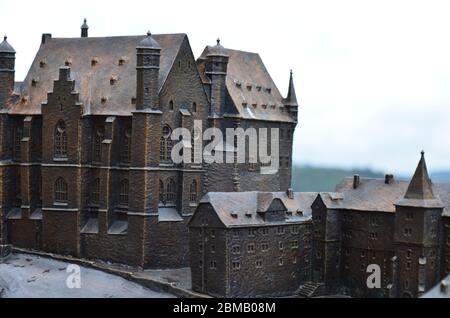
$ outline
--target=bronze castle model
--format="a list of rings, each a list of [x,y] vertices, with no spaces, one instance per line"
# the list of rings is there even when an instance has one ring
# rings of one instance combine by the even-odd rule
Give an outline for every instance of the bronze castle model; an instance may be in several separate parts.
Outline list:
[[[90,38],[84,22],[80,38],[56,38],[43,33],[41,46],[23,83],[14,81],[15,52],[5,38],[0,48],[0,257],[9,254],[11,246],[126,264],[143,268],[166,268],[191,267],[192,289],[218,297],[344,294],[355,296],[393,297],[418,297],[431,288],[450,272],[450,185],[431,183],[423,154],[411,182],[397,180],[390,174],[383,180],[354,177],[343,180],[334,193],[298,193],[290,190],[293,133],[297,123],[297,102],[291,73],[287,98],[283,98],[271,78],[258,54],[226,49],[219,44],[208,46],[195,61],[187,36],[178,34]],[[275,174],[260,173],[265,163],[174,163],[171,154],[174,143],[170,136],[175,128],[182,127],[192,131],[196,120],[203,122],[203,128],[279,128],[279,168]],[[371,267],[380,270],[380,286],[373,288],[367,284]],[[216,151],[235,156],[236,145],[225,141]],[[187,148],[192,148],[196,137],[194,132]]]
[[[199,59],[195,60],[187,36],[182,34],[88,38],[88,26],[83,24],[80,38],[54,38],[49,34],[43,34],[40,48],[24,81],[20,84],[14,81],[15,52],[5,39],[0,45],[0,182],[0,243],[4,255],[9,245],[86,258],[96,258],[148,268],[187,266],[189,258],[187,221],[194,212],[201,197],[210,191],[249,191],[254,190],[279,191],[289,188],[291,176],[292,138],[297,119],[297,104],[291,78],[288,99],[283,98],[271,78],[258,54],[226,49],[218,44],[205,49]],[[283,134],[280,146],[281,166],[277,174],[259,174],[259,165],[217,164],[173,164],[170,155],[172,146],[171,133],[176,126],[192,130],[194,120],[202,120],[204,128],[249,127],[279,128]],[[224,145],[223,151],[233,151],[233,145]]]

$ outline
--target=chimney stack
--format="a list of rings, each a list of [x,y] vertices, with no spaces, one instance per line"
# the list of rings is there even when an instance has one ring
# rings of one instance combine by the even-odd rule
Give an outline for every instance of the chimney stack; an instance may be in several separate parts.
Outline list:
[[[394,175],[392,174],[386,174],[385,177],[385,184],[391,184],[394,180]]]
[[[293,190],[292,188],[288,188],[286,192],[287,195],[289,199],[294,199],[294,195]]]
[[[360,183],[360,176],[358,175],[354,175],[353,180],[353,188],[356,189],[359,187]]]
[[[84,22],[81,27],[81,37],[88,37],[88,31],[89,27],[88,27],[86,18],[85,17]]]

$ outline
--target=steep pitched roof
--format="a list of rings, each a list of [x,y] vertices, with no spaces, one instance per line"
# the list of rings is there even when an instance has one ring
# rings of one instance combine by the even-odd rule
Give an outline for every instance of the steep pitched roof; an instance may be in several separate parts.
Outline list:
[[[293,199],[289,199],[285,192],[209,192],[201,201],[201,203],[209,203],[212,207],[223,224],[227,227],[237,227],[258,226],[269,225],[257,212],[265,212],[270,206],[274,199],[279,199],[291,214],[286,216],[286,223],[308,221],[311,217],[311,206],[318,193],[304,193],[296,192]],[[303,213],[298,213],[300,211]]]
[[[80,94],[80,100],[83,104],[85,114],[111,115],[130,115],[135,108],[131,101],[136,94],[136,47],[146,36],[119,36],[113,37],[59,38],[50,38],[40,47],[21,89],[21,97],[10,109],[10,113],[17,114],[41,114],[41,104],[47,100],[47,92],[53,90],[53,81],[58,78],[59,67],[67,65],[71,68],[71,75],[75,82],[75,88]],[[151,35],[162,48],[161,52],[159,82],[160,90],[163,86],[185,37],[185,34]],[[106,98],[106,102],[102,104],[102,98]],[[109,83],[114,77],[114,84]],[[118,60],[122,61],[120,66]]]
[[[398,180],[394,180],[390,183],[386,184],[384,179],[365,178],[361,178],[359,186],[355,189],[353,187],[353,178],[346,178],[335,188],[336,192],[342,193],[342,201],[338,204],[330,205],[329,208],[334,209],[342,209],[358,211],[367,211],[393,213],[395,212],[395,205],[399,205],[407,190],[409,185],[409,181]],[[441,206],[445,206],[444,215],[448,215],[450,210],[450,183],[436,183],[432,185],[437,198],[442,202]],[[409,201],[409,203],[413,203],[418,207],[423,206],[424,202],[420,201],[413,202]]]
[[[398,204],[404,206],[436,207],[442,207],[443,205],[441,201],[434,195],[433,190],[433,186],[430,178],[428,174],[426,163],[423,150],[421,153],[421,158],[419,162],[413,177],[410,182],[407,190],[404,197]]]
[[[229,58],[226,80],[226,85],[229,96],[233,105],[228,110],[228,116],[236,116],[242,118],[260,120],[290,122],[294,121],[289,115],[284,107],[284,100],[266,68],[259,54],[254,53],[228,49],[224,49]],[[207,46],[197,62],[197,64],[204,83],[210,83],[209,79],[205,74],[205,62],[207,57],[213,49],[213,47]]]

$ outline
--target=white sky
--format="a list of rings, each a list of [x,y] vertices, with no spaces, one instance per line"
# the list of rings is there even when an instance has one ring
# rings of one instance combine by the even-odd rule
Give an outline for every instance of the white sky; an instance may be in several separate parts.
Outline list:
[[[149,29],[154,33],[187,33],[194,53],[197,57],[206,45],[215,43],[215,38],[220,37],[224,46],[230,48],[258,52],[283,95],[287,92],[289,69],[293,69],[299,105],[299,123],[295,135],[294,161],[316,165],[353,167],[369,167],[388,172],[412,174],[419,158],[420,149],[426,151],[429,170],[450,169],[450,46],[450,1],[429,0],[417,1],[384,0],[364,1],[331,0],[289,1],[236,0],[212,1],[191,0],[135,1],[47,1],[0,1],[0,33],[5,33],[16,51],[16,81],[24,78],[39,46],[42,33],[52,33],[54,37],[79,37],[83,17],[88,18],[89,36],[145,34]]]

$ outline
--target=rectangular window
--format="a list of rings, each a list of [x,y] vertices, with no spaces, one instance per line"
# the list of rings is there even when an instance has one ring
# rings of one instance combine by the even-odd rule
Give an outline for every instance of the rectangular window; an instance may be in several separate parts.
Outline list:
[[[291,242],[291,249],[297,249],[299,248],[299,244],[298,240],[295,240]]]
[[[232,270],[239,270],[240,268],[240,261],[232,261]]]
[[[216,233],[215,229],[212,229],[210,230],[211,238],[215,238],[216,234]]]
[[[250,253],[254,253],[255,251],[255,244],[253,243],[249,243],[247,246],[247,252]]]
[[[254,237],[256,234],[257,230],[255,229],[248,229],[248,236],[250,237]]]
[[[299,228],[296,224],[295,226],[292,226],[291,229],[291,233],[294,234],[298,234],[299,232]]]
[[[217,267],[217,265],[216,260],[215,262],[214,260],[210,262],[210,269],[216,269]]]
[[[268,243],[261,243],[261,249],[263,252],[267,252],[269,250],[269,246]]]
[[[238,238],[240,235],[240,233],[238,229],[233,229],[233,236],[234,238]]]
[[[281,256],[279,259],[279,263],[278,261],[279,266],[283,266],[284,262],[283,263],[283,259]]]
[[[211,245],[211,253],[215,253],[216,250],[215,245]]]
[[[263,261],[260,259],[256,261],[256,268],[262,268],[263,266]]]
[[[262,234],[264,235],[268,235],[269,233],[269,228],[262,228]]]
[[[284,245],[283,242],[279,242],[279,249],[282,250],[284,249]]]
[[[280,226],[277,228],[277,233],[278,235],[282,235],[286,232],[285,231],[284,227]]]
[[[240,246],[238,245],[234,245],[232,248],[232,253],[235,254],[240,254]]]

